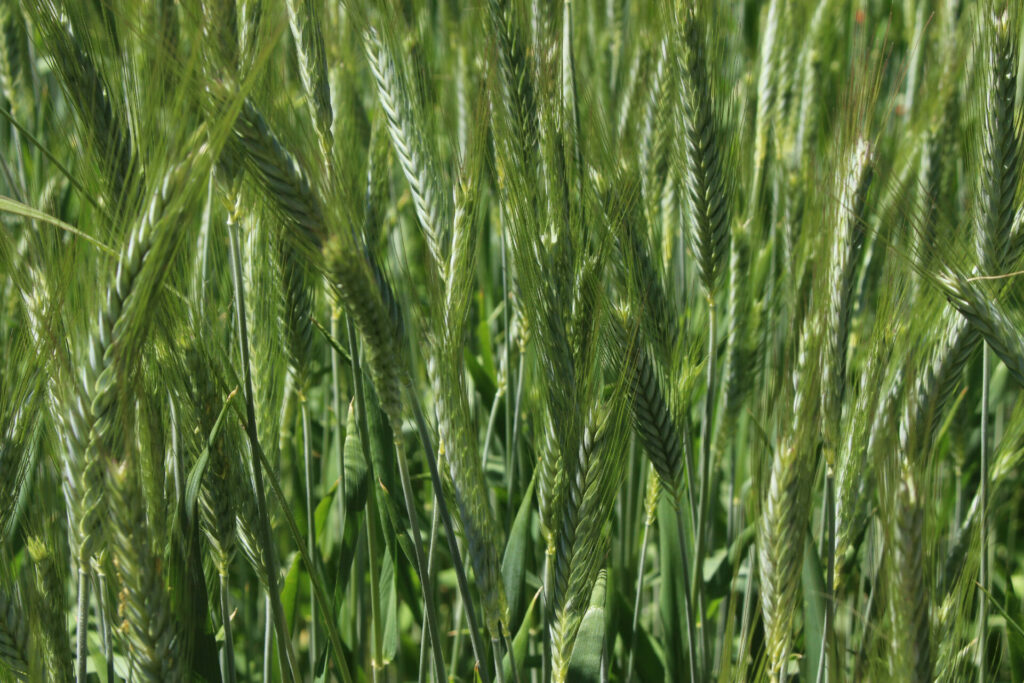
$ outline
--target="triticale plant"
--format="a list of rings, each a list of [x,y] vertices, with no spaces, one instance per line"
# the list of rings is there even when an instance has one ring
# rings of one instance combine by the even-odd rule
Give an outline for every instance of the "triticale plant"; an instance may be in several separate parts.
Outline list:
[[[0,506],[0,681],[407,681],[558,682],[976,680],[990,683],[1021,680],[1021,462],[1024,457],[1024,177],[1021,1],[679,0],[673,2],[265,0],[0,0]]]

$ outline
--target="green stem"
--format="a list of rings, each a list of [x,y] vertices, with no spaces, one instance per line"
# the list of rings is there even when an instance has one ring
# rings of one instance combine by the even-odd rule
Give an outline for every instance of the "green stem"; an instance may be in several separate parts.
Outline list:
[[[413,549],[421,584],[428,627],[434,659],[434,667],[438,680],[445,671],[444,661],[440,643],[441,635],[439,627],[427,563],[423,551],[418,515],[404,445],[401,438],[400,425],[393,425],[395,448],[404,500],[411,527]]]
[[[512,439],[513,435],[513,407],[510,400],[512,396],[513,379],[512,358],[512,337],[510,307],[507,250],[504,215],[502,215],[501,257],[502,281],[502,311],[505,334],[504,354],[505,358],[505,389],[504,394],[505,412],[504,416],[505,420],[504,445],[506,458],[507,492],[509,504],[509,519],[514,519],[511,506],[514,499],[514,490],[517,461]]]
[[[545,617],[544,632],[551,634],[554,614],[554,606],[552,601],[554,573],[554,554],[550,549],[545,552],[545,561],[543,582],[544,596],[544,613]],[[551,664],[552,658],[551,637],[542,638],[543,654],[541,683],[548,683],[551,679]]]
[[[224,634],[224,644],[221,654],[221,665],[222,675],[226,683],[235,683],[236,677],[235,660],[229,601],[229,583],[227,574],[220,574],[220,607],[222,623]]]
[[[311,561],[316,562],[315,523],[314,514],[312,444],[310,410],[305,396],[300,390],[301,417],[303,428],[303,457],[305,480],[305,493],[307,532],[307,551]],[[317,605],[315,600],[311,600],[310,607],[310,634],[309,649],[311,678],[316,678],[316,664],[318,649]],[[313,574],[311,570],[310,575],[310,590],[313,595]]]
[[[692,536],[696,536],[697,522],[695,518],[695,512],[698,508],[698,492],[699,486],[697,474],[695,468],[696,457],[694,453],[694,448],[692,436],[692,424],[688,414],[684,413],[681,418],[681,436],[686,478],[685,493],[686,497],[689,526]],[[675,489],[669,486],[670,482],[666,482],[666,488]]]
[[[87,680],[88,656],[87,639],[88,623],[89,585],[88,573],[80,558],[78,569],[77,621],[76,626],[76,683],[83,683]]]
[[[737,661],[742,671],[747,659],[747,649],[750,637],[750,632],[753,625],[753,609],[754,581],[747,580],[744,592],[739,643],[739,650]],[[752,543],[748,551],[748,577],[754,576],[756,571],[754,547]]]
[[[691,683],[696,683],[700,681],[698,663],[699,652],[697,648],[697,631],[695,627],[692,600],[688,590],[682,590],[684,605],[684,614],[687,636],[689,675]],[[682,500],[677,500],[675,507],[677,517],[676,521],[681,560],[681,566],[683,586],[690,586],[689,567],[687,557],[682,506]]]
[[[702,576],[702,570],[705,551],[708,522],[707,518],[710,505],[712,471],[711,450],[712,425],[715,397],[717,314],[713,300],[709,298],[708,319],[708,352],[705,400],[701,428],[701,450],[700,491],[696,533],[693,581],[691,587],[692,597],[698,608],[697,630],[700,634],[701,660],[707,665],[706,642],[706,630],[704,626],[704,606]]]
[[[443,493],[435,452],[432,446],[427,426],[416,396],[410,389],[407,393],[411,404],[422,444],[425,450],[435,493],[436,505],[444,526],[460,593],[464,605],[470,634],[470,638],[483,683],[490,683],[490,677],[487,667],[483,665],[486,651],[480,637],[480,632],[476,619],[476,614],[465,571],[465,564],[458,546],[453,524]],[[449,457],[455,457],[449,453]]]
[[[101,632],[103,650],[106,663],[106,680],[110,682],[114,681],[114,671],[113,652],[110,625],[107,615],[106,582],[105,575],[96,569],[94,564],[96,603],[98,615],[99,628]]]
[[[638,566],[637,577],[630,636],[630,643],[625,675],[625,683],[632,683],[634,659],[639,621],[640,606],[644,579],[644,568],[650,528],[652,520],[648,517],[644,525]]]
[[[516,387],[515,398],[511,408],[513,416],[511,435],[508,449],[512,456],[512,461],[514,465],[517,463],[517,457],[518,453],[517,448],[519,428],[519,412],[523,389],[524,367],[524,357],[521,353],[516,374]],[[510,481],[510,487],[508,495],[508,519],[514,519],[515,509],[513,506],[514,497],[511,488],[514,482]],[[508,406],[505,411],[508,412]]]
[[[457,662],[461,655],[463,643],[463,632],[462,623],[464,616],[461,599],[458,595],[456,595],[453,610],[454,616],[452,629],[454,636],[452,640],[451,659],[449,663],[448,680],[452,681],[457,680]]]
[[[427,559],[428,570],[432,584],[436,581],[436,570],[435,566],[436,552],[436,545],[439,528],[439,517],[437,507],[435,506],[432,513],[430,534]],[[419,667],[419,680],[424,682],[427,668],[427,644],[425,640],[421,640],[420,648]],[[454,666],[454,661],[450,662]]]
[[[262,451],[256,430],[256,422],[250,363],[247,326],[243,290],[240,251],[237,226],[232,222],[229,226],[229,240],[238,333],[246,406],[246,431],[252,452],[252,467],[261,542],[267,557],[267,589],[278,639],[279,656],[290,680],[297,682],[295,658],[279,593],[277,556],[270,525],[263,480],[263,474],[261,462]]]
[[[872,640],[868,637],[875,625],[875,616],[874,611],[878,585],[878,576],[884,576],[883,572],[888,570],[887,563],[888,555],[882,554],[878,567],[873,576],[865,577],[864,582],[870,586],[866,602],[861,614],[863,614],[861,631],[859,640],[860,644],[854,662],[854,675],[853,680],[860,680],[864,677],[860,675],[864,668],[869,665],[868,650]]]
[[[344,497],[346,489],[346,483],[344,461],[344,439],[345,417],[342,412],[341,403],[341,353],[332,345],[331,350],[331,410],[334,416],[335,424],[334,434],[335,454],[339,469],[338,492],[341,494],[336,496],[339,522],[337,544],[343,546],[347,515]],[[332,316],[331,328],[331,336],[335,339],[340,336],[340,312],[336,310]],[[327,451],[326,444],[323,451]]]
[[[505,683],[504,674],[502,663],[500,640],[496,638],[492,640],[492,651],[495,664],[496,675],[495,679],[497,683]],[[512,659],[511,652],[510,654],[510,660]]]
[[[296,544],[302,560],[311,578],[311,590],[320,610],[326,614],[330,612],[331,604],[328,600],[324,582],[317,565],[313,563],[311,557],[302,542],[302,536],[296,523],[287,499],[277,480],[271,476],[268,480],[271,490],[282,509],[283,517],[288,530]],[[347,662],[339,633],[333,619],[325,620],[327,636],[336,666],[344,683],[352,683],[352,678],[347,666]],[[260,449],[257,456],[269,470],[269,465],[266,461],[264,453]]]
[[[823,683],[829,679],[828,665],[827,661],[829,652],[827,646],[832,637],[834,614],[834,605],[833,601],[834,585],[836,541],[835,528],[835,511],[834,474],[830,464],[826,468],[824,501],[825,509],[825,520],[827,540],[827,561],[824,623],[823,628],[823,636],[820,646],[816,683]]]
[[[481,454],[481,466],[485,471],[496,420],[497,410],[506,391],[505,389],[499,389],[495,394],[490,411]],[[506,475],[510,476],[511,463],[508,452],[506,455]],[[511,489],[507,488],[507,489],[511,495]]]
[[[115,681],[115,667],[113,647],[113,639],[110,618],[109,604],[106,592],[107,590],[105,577],[100,577],[98,587],[103,593],[99,603],[103,618],[103,625],[102,629],[103,637],[104,656],[106,661],[107,677],[107,681]]]
[[[513,644],[509,634],[505,632],[503,625],[499,622],[498,628],[503,641],[504,647],[509,659],[510,667],[510,671],[513,683],[521,683],[517,665],[514,653]]]
[[[381,618],[382,614],[378,578],[380,574],[376,549],[377,541],[375,520],[377,519],[376,500],[377,491],[376,476],[373,471],[373,462],[369,449],[369,434],[361,368],[357,347],[357,336],[355,326],[350,317],[346,319],[355,397],[357,421],[363,455],[368,467],[372,484],[369,488],[365,518],[367,533],[367,549],[370,574],[371,617],[373,628],[372,674],[374,683],[380,683],[383,670],[383,635]]]
[[[979,502],[980,524],[979,601],[979,637],[978,641],[979,657],[979,682],[984,683],[987,679],[986,642],[987,631],[989,574],[988,557],[989,530],[988,525],[988,493],[989,459],[988,426],[990,381],[990,356],[988,344],[983,344],[982,390],[980,450],[980,479]]]
[[[272,655],[273,630],[272,611],[269,595],[265,599],[264,611],[265,615],[264,640],[263,657],[263,680],[267,681],[271,680],[270,676]]]
[[[371,614],[373,634],[372,645],[372,660],[371,665],[373,683],[381,683],[384,671],[382,613],[379,582],[380,570],[376,554],[379,541],[377,537],[377,527],[375,521],[377,517],[375,486],[370,486],[371,490],[367,500],[367,508],[365,518],[365,522],[367,530],[367,549],[370,572],[370,592]]]

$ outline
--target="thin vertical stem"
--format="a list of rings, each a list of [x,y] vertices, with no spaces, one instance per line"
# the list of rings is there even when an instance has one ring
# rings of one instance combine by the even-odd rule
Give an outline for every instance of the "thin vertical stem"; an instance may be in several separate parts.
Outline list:
[[[505,632],[503,625],[499,622],[498,626],[504,645],[504,647],[509,659],[511,676],[513,683],[520,683],[520,678],[515,658],[512,641],[509,634]]]
[[[464,616],[461,599],[457,594],[456,597],[453,609],[454,616],[453,621],[453,630],[454,636],[452,642],[452,647],[450,653],[451,657],[449,663],[448,680],[457,680],[457,662],[461,654],[463,641],[462,634],[463,632],[462,623]]]
[[[494,397],[489,415],[484,441],[484,445],[481,452],[481,466],[485,471],[496,420],[497,410],[508,389],[498,389]],[[507,452],[506,454],[506,475],[511,476],[510,471],[511,463]],[[511,496],[511,488],[508,488],[509,494]],[[509,479],[509,487],[511,486],[511,479]]]
[[[341,402],[341,355],[337,349],[332,347],[330,352],[331,364],[331,410],[334,416],[335,455],[339,469],[338,490],[343,494],[346,490],[346,482],[344,462],[344,433],[345,418],[342,413]],[[339,522],[337,542],[339,546],[343,545],[344,536],[347,514],[344,495],[337,496]],[[340,312],[335,308],[332,312],[331,334],[335,339],[339,339],[341,334],[340,323]],[[354,354],[354,349],[350,349],[350,354]]]
[[[698,659],[700,652],[697,648],[697,632],[695,626],[692,602],[690,594],[684,587],[692,585],[689,573],[689,567],[686,549],[686,542],[684,530],[684,519],[682,509],[682,499],[676,501],[675,508],[677,517],[676,521],[681,560],[681,566],[683,583],[684,617],[686,626],[689,670],[691,683],[701,680],[699,676]]]
[[[554,608],[552,602],[554,571],[554,553],[548,549],[545,553],[545,560],[543,582],[544,604],[544,633],[551,633]],[[552,654],[550,637],[544,637],[542,641],[543,652],[542,663],[542,683],[548,683],[551,679],[551,668]]]
[[[638,567],[630,637],[630,643],[625,675],[625,683],[631,683],[633,676],[634,657],[636,646],[636,641],[638,629],[640,608],[644,579],[644,569],[649,533],[652,519],[648,518],[645,522],[641,545]]]
[[[501,650],[499,639],[492,639],[492,651],[496,672],[495,683],[505,683],[504,674],[502,663]],[[511,652],[509,652],[510,660],[512,659]]]
[[[724,660],[725,655],[732,651],[732,644],[725,641],[726,632],[732,632],[729,621],[734,609],[733,602],[735,598],[735,591],[730,587],[723,599],[722,605],[719,609],[719,613],[728,616],[719,620],[717,625],[712,663],[715,673],[719,673],[730,664]],[[729,483],[726,537],[726,548],[732,548],[736,535],[736,527],[739,513],[738,509],[739,505],[736,494],[736,451],[735,447],[729,447]]]
[[[230,597],[228,576],[223,573],[220,577],[220,605],[222,624],[224,635],[224,645],[221,651],[221,670],[225,683],[235,683],[236,677],[235,659],[229,599]]]
[[[434,659],[435,676],[439,680],[444,674],[445,668],[440,643],[441,633],[439,627],[427,562],[423,552],[419,521],[404,445],[401,440],[400,426],[393,426],[395,446],[402,490],[411,527],[413,549],[424,597],[425,609]]]
[[[355,397],[357,422],[363,454],[370,472],[371,484],[368,491],[365,519],[367,534],[367,549],[370,577],[371,616],[373,628],[372,660],[371,664],[373,683],[380,683],[383,671],[383,635],[381,619],[382,612],[381,608],[378,579],[380,572],[377,562],[377,542],[375,521],[377,517],[376,505],[377,481],[369,448],[369,434],[361,369],[355,325],[349,316],[347,320],[347,328]]]
[[[272,641],[273,641],[272,611],[269,594],[265,597],[264,612],[265,619],[264,630],[263,667],[263,680],[267,681],[271,680]]]
[[[834,583],[836,540],[835,527],[834,473],[831,466],[827,466],[825,481],[825,494],[824,494],[827,561],[825,596],[825,609],[822,641],[820,647],[818,667],[816,678],[817,683],[823,683],[830,679],[830,671],[828,665],[828,645],[831,641],[834,628]]]
[[[717,313],[714,301],[709,298],[708,323],[706,390],[701,429],[700,495],[696,531],[693,583],[691,587],[692,597],[697,606],[697,630],[700,636],[699,642],[702,661],[707,666],[706,630],[704,626],[704,610],[702,570],[705,551],[708,522],[707,518],[710,506],[712,471],[711,452],[712,426],[715,398],[715,380],[717,353],[716,347],[717,327]]]
[[[518,436],[520,427],[519,420],[519,411],[523,388],[524,368],[524,357],[521,353],[516,374],[516,386],[515,399],[512,405],[513,416],[512,429],[509,449],[513,456],[513,463],[516,462],[515,456],[517,453]],[[513,505],[514,498],[510,489],[508,497],[508,517],[513,520],[515,512]]]
[[[979,493],[980,537],[979,588],[979,637],[978,641],[979,657],[979,682],[984,683],[987,679],[986,640],[987,632],[989,575],[988,556],[989,531],[988,508],[989,449],[988,434],[988,427],[990,380],[990,355],[988,346],[986,342],[983,347],[981,423],[980,450],[980,488]]]
[[[299,396],[303,433],[303,457],[305,480],[305,497],[307,524],[307,551],[312,562],[316,562],[315,521],[314,517],[312,443],[310,411],[306,397],[301,391]],[[315,595],[313,587],[313,573],[311,569],[310,574],[310,634],[309,649],[311,678],[316,678],[316,669],[318,633],[317,616],[318,612],[316,600],[311,596]]]
[[[76,683],[85,683],[87,676],[88,651],[87,644],[88,620],[89,590],[89,583],[88,572],[80,560],[78,568],[77,622],[76,627]]]
[[[480,630],[477,623],[475,611],[465,572],[465,566],[458,545],[451,518],[442,491],[442,486],[435,455],[425,421],[416,395],[409,388],[407,392],[422,443],[425,450],[435,494],[437,508],[444,526],[460,593],[463,601],[470,633],[470,638],[476,660],[480,665],[479,672],[483,683],[491,683],[488,668],[483,664],[486,651],[480,638]]]
[[[436,580],[436,570],[435,566],[436,552],[436,545],[439,527],[439,517],[436,505],[432,512],[430,536],[429,540],[427,560],[427,569],[430,576],[432,585]],[[419,664],[419,681],[425,680],[425,675],[427,668],[427,642],[421,641]],[[450,663],[454,664],[454,654]]]
[[[383,658],[383,642],[382,613],[379,582],[379,568],[376,554],[378,541],[377,537],[376,516],[376,495],[375,486],[371,486],[368,498],[365,519],[367,534],[367,546],[368,562],[370,570],[370,594],[372,629],[373,633],[372,644],[372,657],[371,666],[373,683],[381,683],[384,669]]]
[[[747,651],[753,619],[753,605],[754,583],[752,578],[756,572],[755,562],[756,558],[753,543],[748,550],[748,578],[744,592],[739,643],[739,652],[737,658],[738,664],[742,671],[746,663]]]
[[[114,681],[114,674],[113,649],[109,620],[108,615],[106,593],[106,582],[105,575],[97,569],[96,574],[96,583],[97,603],[99,614],[99,620],[107,672],[107,681]]]
[[[502,310],[505,335],[505,411],[505,422],[504,443],[506,455],[507,495],[509,502],[509,519],[513,519],[511,503],[514,498],[514,490],[517,461],[513,440],[513,412],[515,408],[511,403],[513,385],[512,350],[512,337],[509,289],[509,284],[505,222],[502,215],[501,254],[502,284],[503,305]]]

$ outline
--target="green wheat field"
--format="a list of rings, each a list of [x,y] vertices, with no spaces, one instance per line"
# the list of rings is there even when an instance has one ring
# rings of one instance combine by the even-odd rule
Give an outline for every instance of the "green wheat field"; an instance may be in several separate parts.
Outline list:
[[[0,0],[0,681],[101,683],[166,681],[394,683],[1024,681],[1024,0]]]

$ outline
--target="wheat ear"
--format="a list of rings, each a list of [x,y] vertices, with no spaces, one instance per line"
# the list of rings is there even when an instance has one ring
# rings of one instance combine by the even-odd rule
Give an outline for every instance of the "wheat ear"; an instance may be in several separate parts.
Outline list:
[[[728,254],[729,228],[729,198],[726,179],[726,144],[722,133],[723,125],[714,95],[708,70],[706,36],[701,18],[692,6],[682,10],[680,19],[681,45],[680,67],[682,75],[682,119],[686,145],[685,179],[692,213],[690,234],[702,286],[708,299],[712,299],[716,290],[718,278]]]
[[[487,5],[490,32],[495,38],[500,89],[496,104],[501,110],[507,122],[508,135],[501,138],[506,144],[509,154],[517,161],[519,168],[528,172],[531,167],[531,160],[536,157],[537,132],[535,115],[534,86],[529,68],[527,39],[518,21],[517,3],[498,0],[488,0]]]
[[[238,117],[235,122],[234,131],[242,158],[280,214],[296,232],[288,237],[290,243],[299,253],[314,252],[320,248],[325,232],[325,224],[323,211],[310,186],[309,181],[291,153],[284,147],[259,111],[250,101],[246,100]]]
[[[552,675],[554,682],[563,683],[567,679],[568,667],[578,631],[600,568],[600,560],[608,540],[602,536],[602,529],[608,517],[621,470],[622,458],[606,449],[612,441],[609,432],[611,422],[607,417],[603,423],[586,428],[582,439],[561,517],[561,525],[555,557],[555,575],[553,599],[554,619],[551,625],[552,649]]]
[[[175,616],[172,612],[161,559],[148,531],[145,506],[132,462],[128,460],[111,468],[108,473],[111,503],[110,536],[114,561],[120,586],[118,613],[121,621],[118,630],[124,639],[131,655],[133,672],[143,681],[176,680],[183,672],[182,634],[178,632]]]
[[[762,521],[759,530],[759,561],[761,605],[765,628],[767,648],[773,677],[779,677],[792,646],[791,631],[799,587],[800,568],[806,531],[808,497],[804,459],[793,445],[786,443],[777,450],[773,461],[769,491],[763,504]]]
[[[816,379],[811,359],[818,343],[818,325],[814,316],[808,316],[804,321],[800,338],[794,383],[792,425],[774,452],[768,490],[762,506],[757,542],[762,616],[764,621],[770,673],[774,681],[785,677],[784,666],[793,646],[792,625],[797,603],[810,502],[810,452],[815,443],[814,428],[818,404],[812,400]]]
[[[846,383],[846,360],[852,304],[854,279],[865,234],[863,208],[871,176],[871,152],[869,143],[861,137],[852,149],[841,181],[832,246],[832,258],[829,273],[829,295],[827,311],[827,331],[824,349],[822,382],[827,389],[824,408],[826,453],[829,463],[834,465],[835,452],[838,446],[842,407]]]
[[[311,107],[319,140],[323,151],[328,154],[333,141],[331,128],[333,121],[330,87],[327,72],[326,52],[315,0],[288,0],[286,4],[290,27],[297,51],[300,77]]]
[[[372,30],[365,35],[366,52],[377,86],[380,101],[388,121],[388,129],[403,172],[409,184],[417,216],[423,229],[429,250],[443,276],[446,268],[444,245],[447,238],[447,227],[452,219],[445,197],[438,188],[445,185],[436,181],[443,176],[437,167],[435,156],[429,150],[410,95],[410,88],[398,70],[393,47],[380,37],[376,31]]]
[[[896,487],[897,509],[893,517],[894,561],[890,570],[895,584],[893,602],[896,612],[898,638],[892,644],[898,648],[897,659],[904,662],[909,680],[919,683],[933,680],[932,660],[931,656],[930,593],[927,586],[927,547],[924,536],[925,508],[911,471],[912,463],[905,463],[901,470],[901,475]]]
[[[787,3],[776,0],[772,0],[768,6],[760,44],[760,55],[758,73],[756,105],[756,118],[753,157],[752,205],[756,206],[760,198],[767,160],[769,135],[775,123],[772,116],[777,102],[784,94],[779,92],[780,56],[785,39],[779,36]]]
[[[989,80],[986,92],[980,197],[980,209],[976,214],[977,228],[976,232],[979,261],[986,274],[991,274],[1004,267],[1017,207],[1016,196],[1021,170],[1021,159],[1015,106],[1017,71],[1017,24],[1011,20],[1009,9],[1004,9],[1002,13],[990,17]]]
[[[949,270],[936,276],[936,280],[940,285],[950,301],[968,321],[970,325],[980,332],[989,346],[1006,365],[1010,375],[1020,386],[1024,386],[1024,336],[1008,315],[1000,301],[991,295],[976,282],[971,281]]]
[[[669,44],[667,39],[663,39],[657,49],[657,54],[648,89],[648,96],[644,104],[638,153],[639,167],[641,171],[641,187],[648,224],[652,226],[656,224],[657,210],[662,188],[668,174],[667,164],[672,121],[671,61],[669,57]]]

